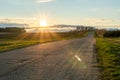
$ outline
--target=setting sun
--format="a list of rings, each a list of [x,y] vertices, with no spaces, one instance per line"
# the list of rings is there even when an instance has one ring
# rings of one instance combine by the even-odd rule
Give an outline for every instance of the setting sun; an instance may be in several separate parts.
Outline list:
[[[40,24],[38,24],[42,27],[46,27],[48,24],[47,25],[47,20],[43,19],[41,21],[40,19]]]

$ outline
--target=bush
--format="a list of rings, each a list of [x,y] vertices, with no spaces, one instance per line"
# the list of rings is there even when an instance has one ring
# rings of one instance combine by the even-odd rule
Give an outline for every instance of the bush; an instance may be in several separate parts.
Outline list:
[[[120,30],[115,30],[117,31],[107,31],[102,35],[105,37],[120,37]]]

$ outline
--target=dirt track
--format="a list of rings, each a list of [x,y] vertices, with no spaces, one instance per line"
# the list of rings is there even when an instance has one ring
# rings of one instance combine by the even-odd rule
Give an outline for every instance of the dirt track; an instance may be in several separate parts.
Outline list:
[[[96,63],[96,59],[94,53],[94,48],[95,40],[92,33],[90,33],[87,37],[79,39],[66,40],[54,42],[43,44],[38,45],[25,48],[12,51],[3,53],[0,53],[0,80],[99,80],[97,74],[98,76],[98,69],[95,67],[94,66]]]

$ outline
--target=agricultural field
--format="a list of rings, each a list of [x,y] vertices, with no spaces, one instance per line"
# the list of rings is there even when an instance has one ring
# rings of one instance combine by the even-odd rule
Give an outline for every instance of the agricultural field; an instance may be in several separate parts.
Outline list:
[[[102,79],[103,80],[120,80],[120,38],[95,38],[97,39],[96,46],[98,57],[98,63],[101,70],[100,71],[100,75]]]
[[[37,44],[39,44],[53,41],[62,40],[77,38],[79,38],[87,35],[88,32],[84,32],[85,31],[81,32],[72,32],[58,33],[18,33],[14,34],[16,33],[10,34],[1,34],[0,37],[0,52],[3,52],[11,50],[25,47]]]

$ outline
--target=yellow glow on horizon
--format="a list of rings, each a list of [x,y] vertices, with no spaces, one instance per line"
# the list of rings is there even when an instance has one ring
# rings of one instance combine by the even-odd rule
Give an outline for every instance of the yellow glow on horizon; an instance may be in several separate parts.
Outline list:
[[[44,27],[48,26],[47,21],[48,20],[43,19],[41,20],[40,21],[40,25],[39,23],[40,27]]]

